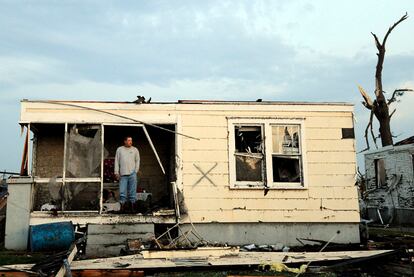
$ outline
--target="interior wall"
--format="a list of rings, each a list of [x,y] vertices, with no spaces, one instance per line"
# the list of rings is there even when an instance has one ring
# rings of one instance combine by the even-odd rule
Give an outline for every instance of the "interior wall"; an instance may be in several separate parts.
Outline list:
[[[34,154],[34,175],[43,178],[62,177],[63,169],[64,138],[64,124],[33,124],[33,129],[35,129],[35,138],[34,145],[35,143],[34,151],[37,151]]]

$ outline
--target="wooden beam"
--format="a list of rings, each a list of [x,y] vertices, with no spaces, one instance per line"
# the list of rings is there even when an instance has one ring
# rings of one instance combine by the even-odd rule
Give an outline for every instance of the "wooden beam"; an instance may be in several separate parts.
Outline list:
[[[144,132],[151,147],[154,153],[159,164],[161,169],[165,176],[166,173],[161,161],[153,143],[145,127],[146,126],[142,126]]]
[[[75,244],[72,250],[67,258],[67,264],[66,263],[63,263],[61,267],[56,275],[56,277],[65,277],[66,275],[66,271],[70,271],[72,269],[70,269],[70,265],[74,258],[77,252],[77,248]],[[67,266],[68,264],[69,268],[67,268]]]
[[[160,259],[167,258],[165,259],[192,257],[190,258],[199,257],[217,257],[235,255],[239,253],[239,247],[203,247],[201,248],[185,250],[163,250],[159,251],[155,250],[147,250],[141,251],[141,253],[145,259]]]

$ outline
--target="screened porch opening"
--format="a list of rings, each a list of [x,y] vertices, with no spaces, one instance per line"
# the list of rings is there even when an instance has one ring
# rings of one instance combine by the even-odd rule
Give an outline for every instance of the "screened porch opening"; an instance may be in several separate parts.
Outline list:
[[[31,174],[34,178],[32,198],[32,211],[57,213],[82,212],[106,214],[119,213],[119,182],[114,177],[114,161],[116,149],[123,145],[123,141],[126,136],[132,136],[133,144],[140,152],[140,168],[138,173],[137,196],[137,209],[135,213],[147,215],[175,215],[173,189],[176,179],[176,153],[175,124],[157,125],[172,131],[170,132],[155,127],[138,124],[80,124],[64,123],[60,124],[30,123],[30,129],[33,135],[32,163]]]
[[[139,150],[140,156],[140,168],[138,174],[137,190],[138,208],[144,212],[155,211],[162,209],[173,209],[174,205],[171,182],[175,182],[176,178],[175,173],[175,134],[149,126],[145,127],[151,142],[147,138],[145,131],[141,126],[129,126],[105,125],[104,138],[104,147],[105,151],[103,181],[103,204],[105,212],[111,212],[115,208],[113,203],[119,202],[119,182],[114,177],[114,164],[115,154],[118,147],[123,145],[123,141],[126,136],[132,136],[133,144]],[[174,131],[175,125],[159,125]],[[152,141],[154,149],[150,146]],[[155,154],[154,148],[157,154]]]

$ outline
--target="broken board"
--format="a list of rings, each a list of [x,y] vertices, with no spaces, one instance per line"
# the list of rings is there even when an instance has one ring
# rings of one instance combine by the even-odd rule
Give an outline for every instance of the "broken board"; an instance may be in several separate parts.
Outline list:
[[[239,251],[239,247],[203,247],[195,249],[171,250],[148,250],[140,251],[144,259],[165,259],[186,258],[205,257],[219,257],[233,255],[238,255]]]
[[[190,267],[195,268],[204,268],[236,266],[254,266],[271,263],[285,263],[283,264],[298,263],[317,262],[347,260],[363,258],[373,258],[394,253],[394,250],[370,250],[366,251],[348,251],[326,252],[241,252],[234,256],[208,257],[199,257],[177,258],[168,259],[164,258],[150,259],[145,259],[140,255],[133,255],[109,258],[95,259],[76,261],[71,262],[71,268],[73,271],[84,270],[135,270],[158,269],[171,269],[186,268]],[[0,267],[0,271],[21,270],[29,270],[33,265],[12,265],[5,267]]]

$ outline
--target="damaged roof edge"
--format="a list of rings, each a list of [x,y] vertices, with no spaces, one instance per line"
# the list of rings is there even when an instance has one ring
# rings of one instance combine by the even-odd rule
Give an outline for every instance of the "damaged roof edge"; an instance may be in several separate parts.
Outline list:
[[[222,100],[179,100],[176,102],[162,102],[141,103],[144,104],[220,104],[224,105],[228,104],[247,105],[325,105],[348,106],[354,106],[354,103],[344,102],[321,102],[291,101],[244,101]],[[125,104],[132,104],[137,105],[137,103],[125,101],[109,101],[87,100],[36,100],[22,99],[21,102],[38,102],[51,103],[55,102],[68,103],[92,103]]]
[[[376,149],[367,150],[367,151],[363,153],[365,157],[366,156],[375,155],[377,154],[386,153],[390,151],[396,151],[394,152],[401,151],[405,151],[413,148],[414,146],[414,144],[405,144],[403,145],[390,145]]]

